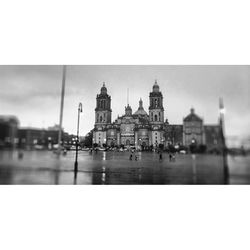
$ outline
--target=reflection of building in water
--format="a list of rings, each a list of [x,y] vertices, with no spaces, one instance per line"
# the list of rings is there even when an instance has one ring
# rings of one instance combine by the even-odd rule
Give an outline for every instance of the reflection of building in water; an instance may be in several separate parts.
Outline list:
[[[148,113],[144,110],[142,98],[139,101],[139,106],[136,112],[132,113],[132,108],[128,103],[125,109],[125,114],[119,117],[112,123],[111,97],[108,95],[106,86],[104,84],[96,98],[95,123],[93,137],[93,143],[97,144],[100,146],[104,145],[113,146],[130,145],[135,146],[150,147],[148,146],[158,147],[161,143],[165,146],[171,145],[179,145],[188,146],[192,144],[199,145],[206,145],[210,147],[214,146],[217,147],[220,141],[219,128],[219,124],[210,126],[203,124],[203,120],[196,114],[192,107],[191,112],[183,121],[183,125],[173,125],[169,124],[167,119],[164,121],[164,114],[163,97],[158,84],[156,80],[152,90],[149,94],[149,108]]]
[[[7,116],[1,115],[0,118],[0,147],[11,147],[15,145],[16,141],[15,142],[17,135],[18,127],[19,123],[18,119],[14,116]]]

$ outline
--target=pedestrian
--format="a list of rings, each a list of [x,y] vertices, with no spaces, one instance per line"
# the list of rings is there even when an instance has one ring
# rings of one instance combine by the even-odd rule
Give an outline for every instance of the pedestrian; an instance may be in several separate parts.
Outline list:
[[[169,153],[169,160],[171,163],[172,159],[172,155],[173,154]]]
[[[159,160],[162,160],[162,152],[160,152],[159,155]]]
[[[133,158],[133,152],[131,150],[130,155],[130,160],[134,159]]]
[[[23,159],[23,156],[24,154],[22,150],[19,150],[18,153],[18,158],[19,160]]]

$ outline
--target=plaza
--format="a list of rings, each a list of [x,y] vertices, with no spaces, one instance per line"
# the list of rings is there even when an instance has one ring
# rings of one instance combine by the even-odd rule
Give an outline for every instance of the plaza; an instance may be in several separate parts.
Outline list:
[[[80,151],[78,161],[78,172],[76,176],[74,173],[74,167],[75,151],[69,151],[66,156],[58,156],[50,151],[25,151],[22,159],[18,159],[18,151],[0,151],[0,184],[77,184],[81,185],[88,184],[130,184],[134,185],[139,184],[223,184],[223,163],[222,156],[202,154],[193,155],[189,154],[185,155],[178,154],[175,161],[170,162],[167,153],[163,153],[163,159],[159,161],[159,154],[152,152],[140,152],[138,156],[138,160],[129,160],[130,152],[107,152],[103,151],[95,153]],[[229,184],[250,184],[250,177],[249,156],[228,156],[230,177]]]

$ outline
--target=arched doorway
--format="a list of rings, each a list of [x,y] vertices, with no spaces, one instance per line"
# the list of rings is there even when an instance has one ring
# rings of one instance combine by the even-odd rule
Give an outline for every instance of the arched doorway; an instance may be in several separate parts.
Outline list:
[[[126,146],[129,146],[130,144],[130,140],[128,138],[126,141]]]

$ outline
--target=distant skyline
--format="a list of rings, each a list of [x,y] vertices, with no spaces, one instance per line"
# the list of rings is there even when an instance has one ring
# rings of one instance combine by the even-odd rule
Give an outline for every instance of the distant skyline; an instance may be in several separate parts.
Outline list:
[[[223,97],[226,110],[226,133],[230,136],[242,136],[249,135],[250,119],[250,103],[249,99],[250,77],[250,66],[244,66],[67,66],[63,127],[69,133],[76,134],[77,111],[78,103],[83,102],[83,112],[81,116],[80,133],[82,137],[94,127],[96,98],[104,81],[112,101],[112,120],[116,119],[117,115],[123,115],[127,100],[127,89],[129,89],[129,103],[134,112],[138,109],[140,97],[142,98],[144,108],[148,113],[149,99],[149,94],[156,79],[164,96],[165,119],[167,118],[170,124],[181,124],[184,117],[189,114],[191,106],[195,109],[196,114],[203,118],[205,124],[216,124],[218,120],[219,97]],[[15,115],[19,118],[22,128],[27,126],[46,128],[59,123],[60,98],[62,77],[62,66],[34,66],[0,66],[0,115]]]

